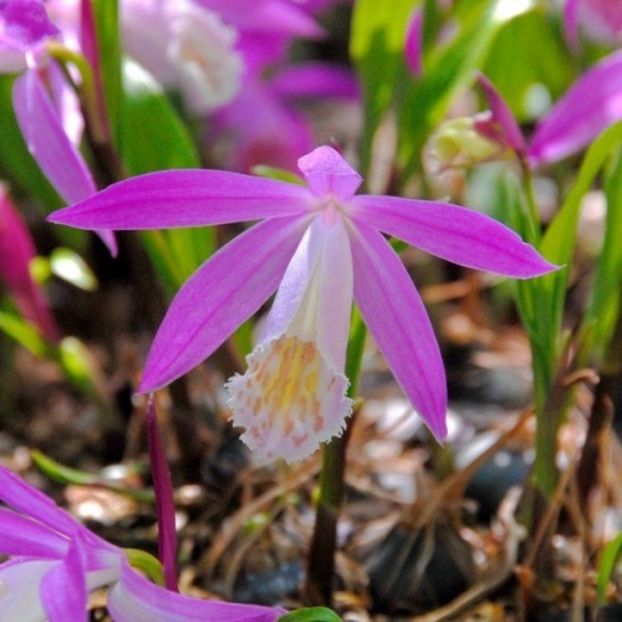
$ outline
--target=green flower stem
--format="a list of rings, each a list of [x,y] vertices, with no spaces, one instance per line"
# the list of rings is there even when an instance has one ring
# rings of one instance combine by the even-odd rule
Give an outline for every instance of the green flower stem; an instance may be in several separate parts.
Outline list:
[[[319,493],[314,530],[310,548],[305,589],[305,598],[310,604],[331,606],[332,600],[334,576],[337,526],[338,516],[344,496],[344,478],[347,446],[357,409],[357,404],[342,436],[334,439],[324,446],[322,452],[322,464],[319,482]],[[346,374],[350,381],[348,396],[354,399],[358,384],[366,336],[366,327],[356,312],[353,320],[346,364]]]

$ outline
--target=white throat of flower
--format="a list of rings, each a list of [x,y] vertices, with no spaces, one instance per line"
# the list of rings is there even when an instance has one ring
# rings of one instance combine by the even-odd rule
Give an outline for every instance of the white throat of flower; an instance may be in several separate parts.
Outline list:
[[[246,428],[242,440],[265,462],[281,457],[290,462],[302,459],[313,453],[319,444],[341,433],[352,408],[352,400],[346,397],[348,381],[343,372],[352,300],[352,261],[348,237],[341,217],[328,224],[319,216],[313,221],[300,243],[287,269],[268,318],[265,333],[253,352],[247,357],[248,369],[244,375],[235,375],[227,384],[234,425]]]

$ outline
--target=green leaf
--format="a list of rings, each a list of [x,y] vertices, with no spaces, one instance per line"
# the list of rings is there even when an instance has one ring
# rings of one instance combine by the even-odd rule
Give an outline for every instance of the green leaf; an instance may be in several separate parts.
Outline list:
[[[330,609],[323,607],[314,607],[310,608],[305,608],[296,610],[285,615],[278,619],[278,622],[341,622],[341,618]]]
[[[119,4],[118,0],[92,0],[98,42],[100,66],[106,112],[114,142],[118,144],[120,126],[122,99],[121,43],[120,34],[120,27]]]
[[[584,364],[594,363],[600,366],[608,350],[620,309],[622,277],[622,246],[619,241],[619,236],[622,229],[622,150],[619,150],[613,160],[611,168],[605,182],[605,191],[607,206],[604,241],[598,260],[596,276],[591,299],[581,327],[581,357]]]
[[[481,67],[485,60],[495,36],[503,23],[495,11],[497,3],[487,0],[475,0],[463,5],[457,19],[458,33],[446,46],[434,45],[425,57],[424,62],[425,70],[423,76],[417,81],[406,75],[402,77],[404,85],[400,98],[398,112],[399,159],[405,178],[420,166],[421,152],[431,129],[435,128],[445,117],[456,94],[472,81],[475,69]]]
[[[611,578],[622,553],[622,534],[620,534],[605,545],[598,565],[597,578],[598,595],[600,604],[604,604],[606,595],[606,591],[607,585]]]
[[[24,319],[16,315],[2,311],[0,311],[0,330],[17,342],[38,358],[42,358],[51,353],[50,347],[35,326]]]
[[[129,565],[142,572],[157,585],[164,586],[165,584],[163,569],[161,564],[157,558],[146,552],[138,549],[125,548],[124,551],[128,559]]]
[[[534,101],[534,85],[544,87],[542,104],[546,105],[546,97],[550,96],[555,99],[569,86],[573,79],[574,70],[565,45],[547,7],[542,6],[508,21],[500,31],[491,49],[484,71],[504,97],[519,120],[533,120],[535,112],[543,112]]]
[[[399,80],[403,75],[405,66],[403,55],[406,34],[410,16],[418,3],[414,0],[393,0],[389,2],[379,2],[375,0],[357,0],[353,12],[350,51],[351,57],[358,70],[363,92],[364,108],[364,133],[362,138],[361,159],[361,169],[364,175],[370,163],[372,141],[379,124],[392,103]]]
[[[252,167],[251,172],[256,175],[259,176],[300,185],[304,185],[305,182],[302,177],[288,170],[265,165],[257,165]]]
[[[97,483],[98,478],[92,474],[84,471],[67,467],[59,463],[37,450],[30,450],[31,457],[36,467],[45,475],[51,479],[62,484],[91,485]]]
[[[568,276],[568,266],[571,262],[574,250],[581,203],[582,199],[592,185],[613,150],[622,145],[622,121],[605,130],[591,145],[583,161],[575,182],[557,215],[543,237],[540,251],[551,262],[565,268],[540,279],[542,313],[550,327],[551,339],[556,339],[561,326]]]
[[[200,168],[200,159],[190,134],[158,83],[142,67],[128,60],[124,65],[124,77],[125,91],[123,107],[121,153],[122,159],[129,174],[136,175],[148,172],[176,168]],[[215,236],[212,228],[193,228],[143,233],[142,239],[161,279],[171,296],[215,249]]]

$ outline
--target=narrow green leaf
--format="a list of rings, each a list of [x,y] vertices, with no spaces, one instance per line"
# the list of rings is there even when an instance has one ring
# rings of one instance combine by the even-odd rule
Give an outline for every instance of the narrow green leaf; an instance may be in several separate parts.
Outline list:
[[[50,348],[35,326],[18,316],[4,311],[0,311],[0,330],[17,342],[38,358],[42,358],[50,353]]]
[[[135,175],[153,171],[175,168],[200,168],[200,159],[190,134],[158,83],[141,66],[127,60],[124,64],[124,80],[125,90],[122,117],[122,139],[120,147],[122,159],[129,174]],[[213,229],[205,227],[146,233],[141,237],[161,279],[170,295],[174,294],[184,282],[214,250],[216,242]]]
[[[114,142],[118,143],[120,125],[122,98],[121,44],[120,33],[120,27],[119,4],[118,0],[92,0],[97,33],[99,53],[106,111]]]
[[[581,329],[581,342],[582,352],[581,357],[586,364],[590,361],[598,365],[602,362],[609,345],[620,309],[622,277],[622,246],[619,241],[619,236],[622,229],[622,149],[615,156],[605,183],[605,191],[607,210],[603,246],[599,255],[596,276],[590,303],[586,312]]]
[[[129,565],[143,572],[151,580],[158,585],[163,586],[165,585],[163,569],[161,564],[157,558],[146,552],[138,549],[125,548],[124,551],[128,559]]]
[[[358,0],[355,5],[353,15],[350,48],[351,57],[358,70],[363,92],[365,118],[361,152],[362,156],[361,169],[365,174],[370,162],[372,140],[383,117],[391,105],[405,65],[403,55],[406,34],[410,16],[417,5],[417,0],[393,0],[389,2],[379,2],[375,0]]]
[[[98,479],[93,475],[87,472],[65,466],[59,463],[37,450],[30,450],[31,457],[36,467],[45,475],[51,479],[62,484],[91,485],[97,483]]]
[[[607,585],[611,578],[622,553],[622,534],[620,534],[605,545],[598,565],[597,578],[597,583],[599,602],[604,605],[606,594]]]

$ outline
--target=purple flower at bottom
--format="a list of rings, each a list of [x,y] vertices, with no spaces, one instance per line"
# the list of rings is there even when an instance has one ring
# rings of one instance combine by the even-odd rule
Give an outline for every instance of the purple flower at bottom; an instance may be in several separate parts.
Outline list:
[[[52,501],[8,469],[0,465],[0,498],[9,508],[0,508],[0,554],[10,555],[10,560],[0,565],[0,620],[7,622],[88,622],[87,599],[89,590],[112,585],[108,597],[109,612],[115,622],[202,622],[206,620],[217,622],[274,622],[286,612],[282,609],[251,605],[234,604],[197,599],[171,592],[150,582],[131,568],[123,550],[110,544],[90,531]]]
[[[173,301],[151,347],[140,390],[146,393],[164,386],[199,364],[212,353],[277,290],[275,299],[259,342],[248,358],[248,371],[231,379],[228,386],[234,425],[246,427],[242,439],[264,459],[282,457],[290,461],[308,456],[323,442],[340,432],[351,409],[344,367],[353,297],[400,385],[438,440],[446,437],[446,379],[439,348],[426,310],[402,262],[381,232],[393,235],[428,252],[455,263],[518,278],[536,277],[555,269],[513,231],[485,215],[451,204],[386,196],[354,195],[362,180],[336,150],[323,145],[298,160],[307,186],[216,170],[183,170],[154,173],[123,181],[74,206],[52,214],[50,221],[82,228],[141,229],[208,225],[264,219],[214,254],[185,284]]]

